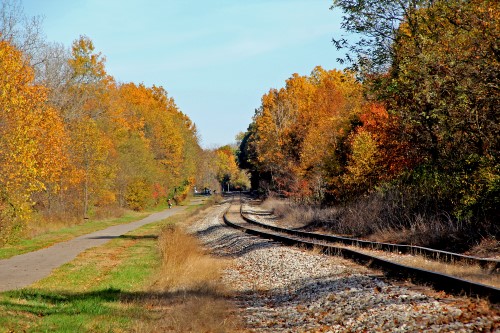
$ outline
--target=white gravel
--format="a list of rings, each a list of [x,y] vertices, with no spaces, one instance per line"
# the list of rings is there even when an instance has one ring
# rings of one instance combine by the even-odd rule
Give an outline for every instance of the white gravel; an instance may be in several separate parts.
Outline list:
[[[223,225],[222,215],[229,205],[225,204],[212,208],[204,219],[191,227],[191,231],[199,237],[205,246],[218,256],[232,259],[230,267],[224,272],[223,281],[232,292],[246,332],[500,332],[500,315],[497,307],[493,308],[483,301],[476,301],[465,298],[451,297],[432,292],[421,293],[422,288],[407,287],[400,283],[386,282],[375,272],[346,260],[289,247],[248,235]]]

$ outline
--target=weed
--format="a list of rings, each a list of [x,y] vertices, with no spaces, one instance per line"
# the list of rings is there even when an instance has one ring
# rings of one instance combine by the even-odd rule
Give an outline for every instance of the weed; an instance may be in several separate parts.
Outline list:
[[[457,220],[442,211],[433,213],[423,208],[420,212],[406,206],[414,206],[415,198],[406,198],[400,193],[388,192],[386,193],[374,193],[351,203],[333,207],[322,207],[297,204],[288,200],[269,199],[263,203],[264,209],[271,210],[279,218],[278,223],[287,227],[330,232],[335,234],[383,242],[418,245],[456,252],[464,252],[474,247],[483,239],[487,239],[488,248],[498,249],[499,242],[494,236],[478,235],[478,228],[466,221]],[[482,252],[485,257],[489,254],[475,247],[474,252]]]

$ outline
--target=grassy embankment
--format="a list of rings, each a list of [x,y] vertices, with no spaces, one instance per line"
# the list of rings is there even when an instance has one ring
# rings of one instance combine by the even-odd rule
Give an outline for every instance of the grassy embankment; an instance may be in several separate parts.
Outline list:
[[[230,307],[217,280],[222,265],[220,261],[209,256],[200,248],[195,238],[185,233],[179,225],[194,220],[201,209],[200,205],[187,207],[186,211],[160,222],[147,225],[101,246],[87,250],[71,262],[54,271],[52,275],[25,289],[0,293],[0,332],[72,332],[76,331],[107,332],[133,331],[140,332],[188,332],[229,332],[236,324],[228,315]]]
[[[133,222],[142,219],[151,213],[151,211],[142,212],[128,211],[121,217],[98,220],[92,220],[85,223],[57,228],[48,228],[48,231],[40,233],[33,237],[29,238],[20,239],[16,242],[0,247],[0,259],[5,259],[17,255],[38,250],[44,248],[48,247],[59,242],[66,241],[79,236],[107,228],[111,226],[121,224]]]
[[[118,217],[101,218],[88,220],[85,223],[75,224],[73,220],[69,222],[44,221],[44,225],[36,226],[30,226],[30,230],[24,238],[21,238],[14,242],[0,246],[0,259],[6,259],[11,257],[45,248],[60,242],[66,241],[76,237],[100,230],[116,225],[134,222],[146,217],[152,213],[161,211],[168,208],[167,203],[139,212],[131,210],[122,210]]]

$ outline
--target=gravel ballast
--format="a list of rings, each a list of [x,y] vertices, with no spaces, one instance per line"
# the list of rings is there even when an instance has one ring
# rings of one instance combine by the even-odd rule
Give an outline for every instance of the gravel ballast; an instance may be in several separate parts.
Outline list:
[[[224,272],[222,279],[230,294],[234,296],[238,314],[241,318],[246,332],[496,332],[500,331],[500,318],[498,307],[492,307],[486,301],[450,296],[406,283],[387,281],[379,273],[341,258],[328,256],[292,247],[286,247],[274,242],[248,235],[224,225],[221,217],[230,204],[222,204],[211,209],[206,216],[191,227],[190,231],[199,237],[203,245],[215,255],[230,260],[230,265]],[[238,219],[238,214],[231,214],[230,219]]]

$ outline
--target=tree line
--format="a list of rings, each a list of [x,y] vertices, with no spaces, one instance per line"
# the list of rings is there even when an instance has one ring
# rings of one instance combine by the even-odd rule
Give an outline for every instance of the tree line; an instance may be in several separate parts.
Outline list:
[[[498,234],[498,219],[500,211],[500,167],[498,162],[500,145],[500,43],[500,2],[487,0],[419,1],[375,1],[335,0],[333,4],[344,11],[343,29],[361,36],[354,45],[341,38],[334,40],[336,47],[347,50],[346,56],[338,61],[350,66],[345,70],[326,70],[317,66],[309,76],[292,75],[283,88],[271,90],[262,97],[262,102],[240,144],[239,165],[251,172],[252,188],[292,198],[300,202],[322,205],[344,205],[373,196],[382,197],[400,212],[394,217],[404,224],[413,216],[442,216],[454,223],[468,225],[475,235]]]
[[[203,150],[200,146],[196,126],[177,106],[164,88],[160,86],[118,82],[106,72],[105,57],[95,50],[94,41],[83,35],[74,41],[70,49],[58,44],[45,42],[40,27],[41,19],[25,17],[20,1],[2,0],[0,11],[0,245],[13,240],[34,224],[41,224],[55,220],[64,220],[66,224],[105,214],[122,207],[138,210],[165,202],[166,197],[181,201],[194,186],[220,188],[219,181],[237,174],[234,154],[230,158],[225,150]]]

